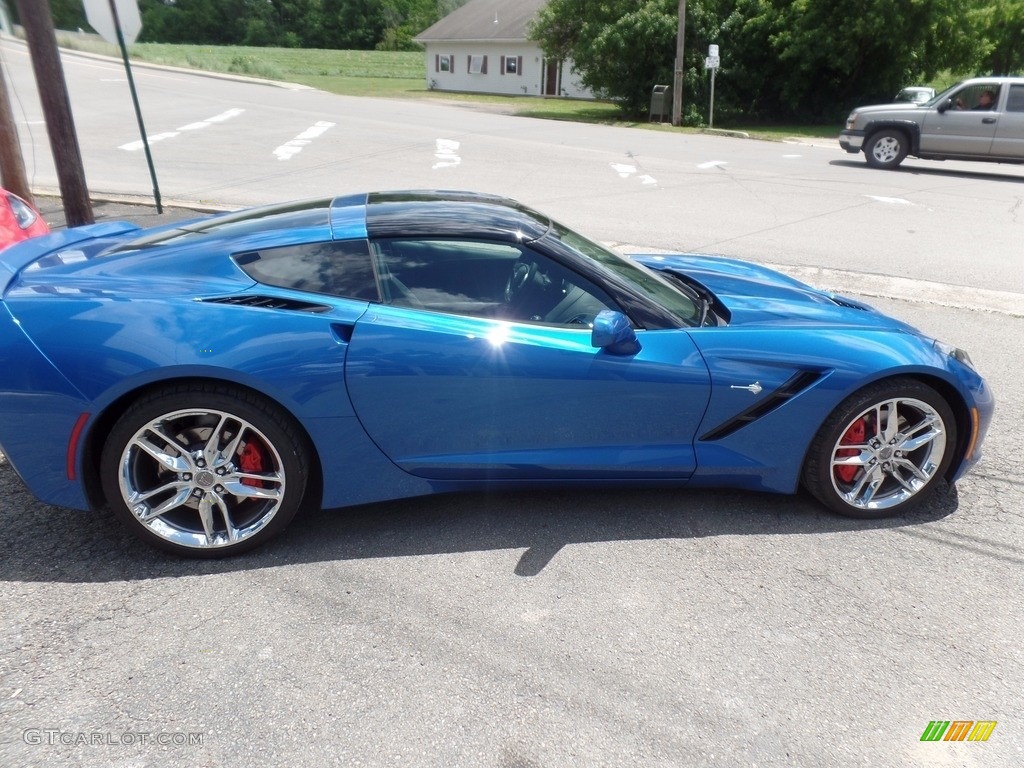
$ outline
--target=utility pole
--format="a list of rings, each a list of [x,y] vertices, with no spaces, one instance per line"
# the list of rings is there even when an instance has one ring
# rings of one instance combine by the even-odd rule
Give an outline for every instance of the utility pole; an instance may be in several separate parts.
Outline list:
[[[24,162],[21,152],[16,123],[13,116],[3,68],[0,63],[0,177],[3,187],[30,202],[34,202],[27,180]]]
[[[49,0],[15,0],[29,47],[39,94],[59,183],[67,227],[93,223],[94,219],[63,71],[56,42]]]
[[[686,12],[686,0],[679,0],[676,54],[673,85],[673,99],[672,126],[678,126],[682,125],[682,118],[684,59],[684,47]]]

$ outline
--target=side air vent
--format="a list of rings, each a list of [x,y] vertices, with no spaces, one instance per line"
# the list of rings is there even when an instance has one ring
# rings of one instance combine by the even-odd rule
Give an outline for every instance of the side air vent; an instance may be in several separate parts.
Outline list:
[[[804,371],[796,374],[786,381],[782,385],[755,404],[727,421],[702,435],[699,439],[703,441],[714,441],[728,436],[750,423],[759,419],[780,407],[791,398],[809,387],[820,378],[822,374],[818,372]]]
[[[869,311],[868,308],[860,304],[834,296],[829,296],[830,300],[837,305],[848,308],[864,311]]]
[[[206,303],[213,303],[301,312],[312,313],[321,313],[331,310],[328,306],[279,297],[254,295],[240,295],[199,300]]]

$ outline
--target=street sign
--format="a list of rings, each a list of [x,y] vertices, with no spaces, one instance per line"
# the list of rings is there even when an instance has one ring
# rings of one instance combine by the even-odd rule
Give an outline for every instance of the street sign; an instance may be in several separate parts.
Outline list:
[[[705,69],[717,69],[720,65],[720,58],[717,56],[709,56],[705,58]]]
[[[116,9],[117,15],[125,45],[135,42],[142,27],[142,23],[137,0],[83,0],[84,9],[90,26],[107,41],[115,45],[119,44],[111,6],[112,1]]]

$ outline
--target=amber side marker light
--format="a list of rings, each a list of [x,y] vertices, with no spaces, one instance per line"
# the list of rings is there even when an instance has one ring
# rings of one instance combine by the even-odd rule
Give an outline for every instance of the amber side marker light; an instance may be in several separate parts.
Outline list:
[[[977,408],[971,408],[972,430],[971,437],[965,456],[965,460],[971,460],[975,450],[979,433],[979,414]]]

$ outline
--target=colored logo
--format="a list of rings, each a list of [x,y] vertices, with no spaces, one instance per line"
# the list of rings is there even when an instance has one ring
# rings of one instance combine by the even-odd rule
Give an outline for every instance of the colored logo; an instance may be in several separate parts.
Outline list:
[[[922,741],[987,741],[997,725],[997,721],[930,721],[920,739]]]

